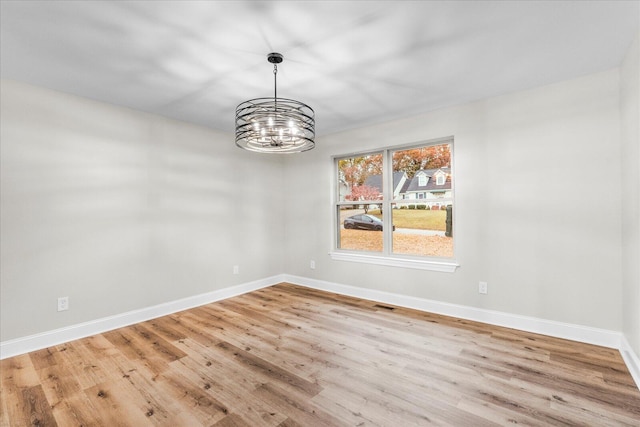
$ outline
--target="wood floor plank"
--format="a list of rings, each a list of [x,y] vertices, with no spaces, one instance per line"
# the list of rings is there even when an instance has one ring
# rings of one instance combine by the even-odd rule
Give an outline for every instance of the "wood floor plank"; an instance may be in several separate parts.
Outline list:
[[[0,385],[1,383],[0,398],[1,402],[0,407],[1,414],[0,418],[3,424],[11,425],[11,420],[21,420],[24,416],[24,405],[22,391],[40,384],[40,380],[34,367],[29,354],[25,354],[0,361]]]
[[[58,401],[57,403],[52,405],[52,411],[58,425],[63,426],[87,426],[92,425],[95,421],[95,412],[97,409],[90,400],[84,393],[78,393],[67,397],[63,400]]]
[[[135,328],[123,328],[116,330],[103,333],[104,337],[115,346],[121,349],[122,353],[131,360],[139,361],[158,375],[167,369],[168,363],[174,358],[167,358],[163,352],[157,352],[155,348],[148,346],[148,340],[138,334]]]
[[[2,397],[5,396],[5,392],[1,390],[0,391],[0,427],[9,427],[9,418],[7,404],[7,399]]]
[[[40,379],[33,364],[29,354],[24,354],[14,357],[0,360],[0,376],[3,386],[1,391],[7,391],[11,389],[15,389],[37,385],[40,383]]]
[[[452,401],[438,393],[434,393],[425,381],[400,375],[396,371],[374,366],[367,369],[350,369],[336,377],[333,383],[333,387],[345,387],[349,390],[362,390],[359,394],[364,397],[367,406],[361,406],[366,413],[377,418],[377,413],[388,419],[385,425],[391,425],[393,419],[402,419],[409,425],[426,425],[432,423],[450,425],[471,425],[480,427],[491,425],[486,420],[474,414],[460,410],[456,407],[458,400]]]
[[[640,426],[640,393],[617,350],[585,344],[349,297],[290,284],[281,284],[225,300],[23,355],[0,361],[0,427],[37,425],[277,427],[314,426],[486,426],[503,425],[554,426]]]
[[[45,396],[41,385],[29,387],[22,389],[23,415],[25,420],[29,420],[29,425],[39,425],[56,426],[58,425],[52,412],[49,404]]]
[[[155,354],[159,357],[169,362],[183,358],[186,354],[174,346],[166,340],[145,326],[145,323],[130,326],[131,330],[135,331],[135,333],[146,341],[145,347],[153,348]]]
[[[192,353],[192,357],[188,357],[172,363],[172,365],[184,364],[184,367],[173,366],[186,377],[206,390],[218,399],[220,403],[229,409],[229,414],[242,414],[242,418],[251,425],[274,427],[283,421],[287,416],[273,412],[258,401],[246,401],[246,396],[249,390],[255,390],[261,383],[255,383],[248,381],[242,376],[242,372],[238,370],[235,371],[222,361],[218,360],[209,360],[210,353],[206,351],[197,355]],[[186,345],[190,344],[188,340],[184,340]]]
[[[57,351],[55,347],[50,348],[46,348],[41,350],[35,351],[29,354],[34,367],[37,370],[55,365],[57,364],[57,360],[56,355]]]
[[[213,427],[251,427],[254,425],[245,422],[241,416],[237,414],[230,414],[214,424]]]
[[[340,420],[336,418],[331,414],[314,405],[310,400],[298,394],[287,391],[274,384],[266,383],[261,386],[251,393],[252,398],[260,400],[276,411],[281,413],[288,414],[290,419],[303,426],[336,426],[341,425]]]
[[[302,427],[301,425],[289,418],[288,418],[278,425],[278,427]]]
[[[104,356],[100,353],[96,353],[87,348],[86,342],[91,342],[88,340],[68,346],[60,346],[54,347],[57,351],[56,357],[60,363],[42,368],[38,372],[42,383],[50,383],[50,388],[63,398],[65,395],[89,388],[109,380],[109,373],[100,368],[98,363]]]
[[[314,396],[322,389],[319,385],[294,375],[284,369],[254,355],[249,352],[225,342],[221,342],[217,347],[223,350],[227,356],[234,359],[252,371],[256,375],[262,375],[268,380],[280,383],[292,389],[294,392],[301,393],[310,397]]]
[[[150,411],[146,404],[131,388],[126,386],[128,383],[119,379],[113,381],[97,385],[84,391],[86,398],[90,400],[97,414],[100,414],[98,420],[93,420],[90,424],[110,425],[121,426],[143,426],[154,425],[148,418]]]
[[[187,337],[200,343],[206,346],[213,346],[221,341],[209,332],[207,329],[194,324],[188,321],[186,317],[187,312],[183,312],[148,321],[152,328],[162,335],[169,339],[172,337],[179,337],[178,341],[184,337]]]
[[[185,411],[188,411],[198,419],[200,425],[210,425],[214,424],[222,419],[230,413],[228,407],[223,403],[211,392],[202,384],[184,375],[178,370],[171,370],[164,373],[157,381],[157,386],[158,390],[178,400]]]

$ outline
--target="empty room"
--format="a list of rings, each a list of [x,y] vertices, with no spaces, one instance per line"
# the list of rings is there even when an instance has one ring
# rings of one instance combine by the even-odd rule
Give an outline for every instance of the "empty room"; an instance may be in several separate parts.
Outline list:
[[[640,426],[640,1],[0,1],[0,426],[281,426]]]

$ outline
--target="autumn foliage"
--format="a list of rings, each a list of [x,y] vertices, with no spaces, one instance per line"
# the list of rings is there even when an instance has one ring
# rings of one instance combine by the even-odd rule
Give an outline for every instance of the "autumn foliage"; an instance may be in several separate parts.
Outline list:
[[[381,199],[382,195],[377,188],[366,185],[360,185],[352,188],[350,194],[345,196],[346,199],[352,201],[370,201],[377,200]]]
[[[446,167],[450,167],[451,161],[450,144],[441,144],[420,147],[404,150],[400,150],[393,152],[392,159],[394,172],[398,172],[402,171],[406,173],[408,180],[412,178],[418,170],[425,169],[436,169]],[[362,156],[340,159],[338,163],[339,178],[351,188],[354,189],[364,184],[368,177],[382,174],[382,166],[383,160],[381,154],[371,154]],[[365,199],[371,200],[376,198],[366,196]],[[368,190],[362,189],[363,192]]]
[[[393,171],[405,171],[410,180],[418,170],[425,169],[436,169],[450,166],[451,156],[449,144],[441,144],[394,152],[393,155]]]

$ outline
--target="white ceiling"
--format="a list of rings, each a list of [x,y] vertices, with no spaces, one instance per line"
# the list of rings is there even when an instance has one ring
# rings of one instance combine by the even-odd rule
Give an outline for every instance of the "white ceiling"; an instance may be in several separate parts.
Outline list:
[[[640,5],[638,1],[266,1],[0,1],[0,70],[3,77],[232,132],[236,105],[247,99],[273,95],[273,67],[265,58],[270,51],[282,52],[286,60],[278,67],[278,96],[296,99],[314,107],[318,135],[564,80],[618,66],[639,29]]]

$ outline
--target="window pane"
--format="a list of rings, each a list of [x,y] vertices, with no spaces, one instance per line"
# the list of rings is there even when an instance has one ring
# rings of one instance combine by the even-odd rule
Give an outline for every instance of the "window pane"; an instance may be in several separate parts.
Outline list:
[[[434,204],[430,206],[422,202],[420,203],[393,203],[392,208],[392,221],[395,227],[393,234],[392,248],[394,254],[402,254],[435,257],[453,257],[453,236],[452,229],[453,223],[452,219],[453,209],[452,205],[447,206]]]
[[[395,188],[393,198],[397,202],[392,204],[392,221],[396,228],[393,234],[392,253],[436,257],[453,257],[453,233],[447,233],[447,206],[451,206],[449,214],[450,228],[452,227],[453,179],[451,172],[451,144],[446,144],[429,145],[403,150],[393,151],[392,158]]]
[[[381,252],[383,247],[383,238],[380,206],[373,205],[369,207],[367,215],[362,205],[347,206],[343,205],[338,207],[337,215],[339,219],[338,224],[338,248],[347,250],[370,251]]]
[[[451,190],[451,148],[450,143],[431,145],[403,150],[394,151],[392,156],[394,189],[393,196],[394,200],[403,199],[417,199],[420,194],[426,194],[425,198],[429,199],[429,192]]]
[[[383,193],[382,166],[382,153],[346,158],[338,160],[338,202],[351,201],[362,201],[367,200],[372,201],[381,200]]]

